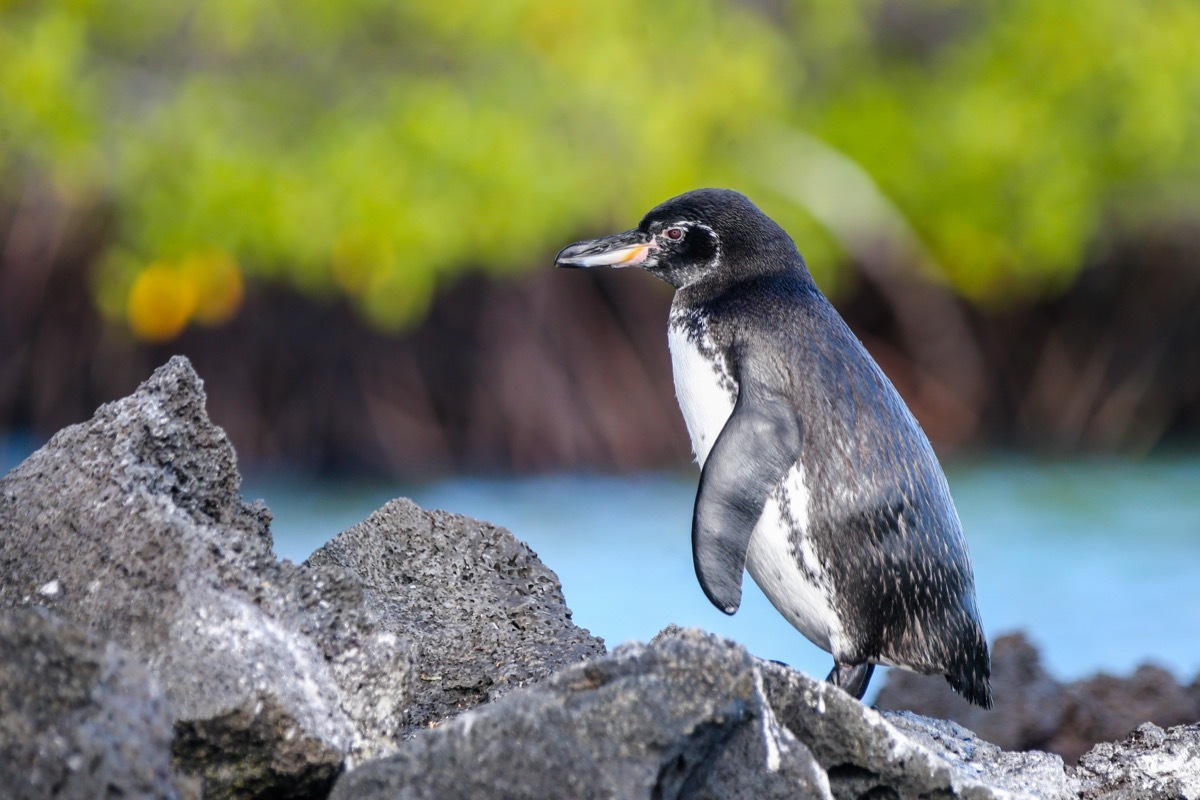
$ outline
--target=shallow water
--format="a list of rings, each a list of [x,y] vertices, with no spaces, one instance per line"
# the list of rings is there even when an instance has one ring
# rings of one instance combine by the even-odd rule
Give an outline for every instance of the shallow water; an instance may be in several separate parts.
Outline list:
[[[1200,666],[1200,455],[1140,461],[1115,460],[1042,462],[1017,458],[995,458],[949,465],[948,476],[975,563],[979,604],[989,638],[1020,628],[1033,637],[1051,674],[1067,680],[1103,671],[1124,675],[1148,660],[1190,680]],[[527,478],[454,479],[423,485],[313,483],[277,477],[248,479],[243,493],[249,498],[263,498],[276,516],[273,528],[278,555],[297,561],[395,496],[410,496],[423,507],[447,509],[503,525],[525,540],[559,576],[576,623],[605,638],[610,647],[629,639],[646,640],[668,623],[699,626],[737,640],[759,656],[784,661],[811,674],[824,677],[832,660],[788,626],[747,578],[743,607],[730,618],[710,607],[695,579],[690,552],[690,517],[697,476],[692,471],[618,477],[585,475]]]

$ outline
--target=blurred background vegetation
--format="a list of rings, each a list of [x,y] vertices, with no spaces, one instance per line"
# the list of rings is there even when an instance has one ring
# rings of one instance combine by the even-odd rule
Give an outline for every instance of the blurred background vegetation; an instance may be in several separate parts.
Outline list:
[[[553,252],[575,238],[632,227],[649,206],[687,189],[717,184],[744,191],[792,233],[818,279],[901,389],[938,445],[1142,450],[1200,432],[1200,272],[1194,264],[1200,208],[1200,4],[1186,0],[1081,2],[901,0],[611,0],[577,3],[348,0],[174,2],[0,2],[0,429],[49,432],[128,390],[170,352],[188,353],[208,382],[212,412],[248,459],[285,460],[310,469],[423,470],[651,466],[686,460],[687,442],[674,408],[662,326],[669,295],[646,278],[552,273]]]

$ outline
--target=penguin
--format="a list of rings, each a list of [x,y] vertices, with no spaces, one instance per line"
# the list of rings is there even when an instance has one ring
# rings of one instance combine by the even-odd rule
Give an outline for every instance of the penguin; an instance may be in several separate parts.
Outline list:
[[[976,605],[973,566],[944,474],[926,436],[890,381],[818,288],[792,238],[744,195],[728,189],[697,189],[653,207],[634,230],[568,245],[556,255],[558,268],[639,267],[674,287],[667,332],[676,394],[701,473],[691,522],[694,569],[705,595],[719,610],[732,615],[740,606],[743,573],[747,570],[774,607],[807,639],[834,657],[828,681],[861,700],[877,663],[943,677],[970,703],[991,708],[989,651]]]

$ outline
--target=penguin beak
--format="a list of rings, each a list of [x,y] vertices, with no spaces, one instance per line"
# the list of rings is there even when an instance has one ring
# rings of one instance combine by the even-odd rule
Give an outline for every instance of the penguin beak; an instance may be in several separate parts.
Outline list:
[[[556,266],[566,268],[585,268],[601,266],[622,267],[636,266],[645,261],[652,250],[658,245],[648,233],[635,229],[620,234],[574,243],[562,249],[555,259]]]

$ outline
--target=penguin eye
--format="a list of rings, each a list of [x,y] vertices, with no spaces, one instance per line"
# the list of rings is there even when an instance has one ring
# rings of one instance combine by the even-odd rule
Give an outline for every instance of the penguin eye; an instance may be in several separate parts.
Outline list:
[[[684,230],[679,227],[671,227],[664,230],[663,233],[669,239],[677,241],[683,238],[684,234]]]

